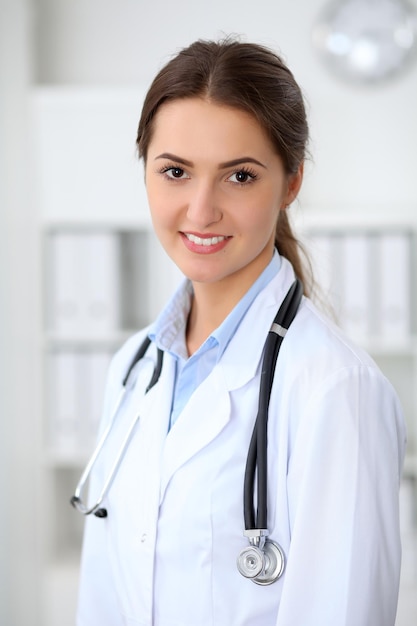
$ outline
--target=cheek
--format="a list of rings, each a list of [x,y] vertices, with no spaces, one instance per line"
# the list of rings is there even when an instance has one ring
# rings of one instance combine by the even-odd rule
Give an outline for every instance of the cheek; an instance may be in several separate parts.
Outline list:
[[[270,197],[265,197],[263,198],[259,198],[242,210],[240,215],[241,223],[244,229],[255,234],[258,233],[260,238],[264,238],[265,236],[269,236],[270,232],[275,230],[276,225],[279,213],[279,204]]]
[[[170,209],[172,202],[172,197],[170,200],[169,194],[162,192],[160,187],[151,179],[146,182],[147,195],[149,208],[153,219],[159,222],[165,220],[170,213]]]
[[[152,223],[157,236],[162,243],[167,242],[172,235],[176,234],[179,229],[180,223],[179,215],[180,211],[175,208],[172,197],[167,194],[163,195],[159,193],[155,195],[151,193],[148,193],[148,201]]]

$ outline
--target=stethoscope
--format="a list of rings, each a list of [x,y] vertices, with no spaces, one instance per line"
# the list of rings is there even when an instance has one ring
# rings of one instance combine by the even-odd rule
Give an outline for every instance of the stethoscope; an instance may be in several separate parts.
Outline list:
[[[244,478],[244,492],[243,499],[245,534],[250,544],[240,552],[237,559],[237,568],[242,575],[260,585],[269,585],[280,578],[285,568],[285,555],[279,544],[268,538],[267,519],[267,429],[269,404],[277,359],[282,342],[297,312],[303,293],[301,280],[296,279],[286,295],[269,330],[265,345],[262,365],[257,415],[249,447]],[[95,504],[88,506],[83,503],[82,494],[94,466],[111,431],[126,393],[133,389],[135,383],[131,374],[137,364],[145,355],[151,342],[150,338],[146,337],[134,356],[122,383],[122,390],[117,400],[111,417],[78,483],[70,502],[80,512],[85,515],[93,514],[101,519],[107,517],[107,510],[101,506],[102,502],[109,490],[127,449],[139,417],[136,415],[129,427]],[[146,394],[158,381],[162,370],[163,360],[163,351],[158,348],[155,368],[145,392]],[[257,501],[256,514],[254,504],[255,476],[257,487]]]

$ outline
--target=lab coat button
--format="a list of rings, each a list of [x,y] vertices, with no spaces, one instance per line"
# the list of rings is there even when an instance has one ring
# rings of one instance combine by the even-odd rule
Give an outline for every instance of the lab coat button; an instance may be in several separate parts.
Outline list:
[[[140,539],[141,543],[144,543],[145,542],[147,538],[147,534],[145,533],[143,533]]]

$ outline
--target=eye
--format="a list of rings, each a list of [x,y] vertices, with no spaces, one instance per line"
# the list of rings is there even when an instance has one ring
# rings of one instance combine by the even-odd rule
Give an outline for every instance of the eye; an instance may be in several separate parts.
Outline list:
[[[242,169],[232,174],[228,179],[230,181],[234,183],[241,184],[241,185],[250,183],[257,178],[257,174],[253,171]]]
[[[189,178],[189,176],[185,171],[185,170],[179,167],[175,166],[171,166],[167,167],[164,167],[161,171],[161,173],[165,174],[168,178],[173,179],[184,179]]]

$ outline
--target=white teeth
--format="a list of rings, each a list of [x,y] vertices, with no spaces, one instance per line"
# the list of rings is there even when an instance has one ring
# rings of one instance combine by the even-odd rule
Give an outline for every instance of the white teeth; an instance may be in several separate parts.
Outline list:
[[[185,235],[189,241],[190,241],[198,245],[199,245],[207,246],[214,245],[226,239],[227,238],[223,236],[219,236],[208,238],[202,238],[189,233],[185,233]]]

